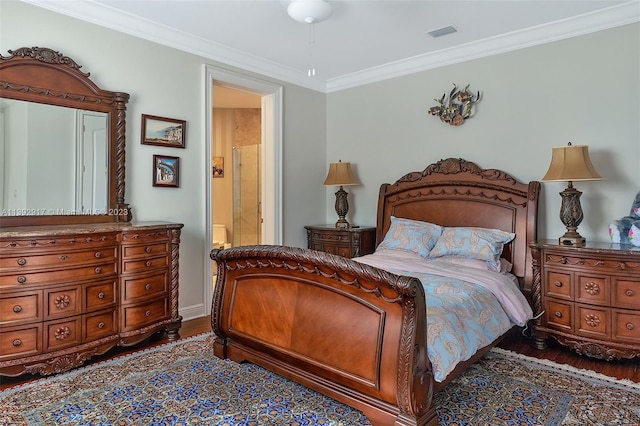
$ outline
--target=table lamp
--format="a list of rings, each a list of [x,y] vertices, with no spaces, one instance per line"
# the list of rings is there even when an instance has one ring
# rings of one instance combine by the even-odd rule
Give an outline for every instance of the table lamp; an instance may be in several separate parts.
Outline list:
[[[339,190],[335,193],[336,197],[335,208],[339,218],[335,225],[338,228],[342,228],[346,229],[350,226],[348,222],[345,218],[349,210],[348,199],[348,193],[344,191],[343,186],[352,185],[358,185],[359,183],[358,179],[354,176],[349,162],[340,162],[330,164],[329,170],[326,178],[324,182],[324,186],[340,186]]]
[[[541,181],[545,182],[562,181],[568,181],[568,187],[560,193],[562,199],[560,213],[560,219],[567,229],[566,233],[559,238],[559,244],[569,246],[583,246],[586,240],[576,230],[584,217],[580,202],[580,197],[582,193],[573,187],[573,181],[600,180],[602,179],[591,162],[587,145],[572,145],[570,141],[567,146],[552,148],[552,159],[548,170]]]

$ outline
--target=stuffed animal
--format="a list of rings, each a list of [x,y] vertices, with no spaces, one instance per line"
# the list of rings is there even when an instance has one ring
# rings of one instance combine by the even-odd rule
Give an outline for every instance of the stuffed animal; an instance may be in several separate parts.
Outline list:
[[[609,226],[609,235],[612,242],[623,244],[631,244],[635,246],[640,246],[640,191],[636,195],[630,211],[629,215],[617,220]]]

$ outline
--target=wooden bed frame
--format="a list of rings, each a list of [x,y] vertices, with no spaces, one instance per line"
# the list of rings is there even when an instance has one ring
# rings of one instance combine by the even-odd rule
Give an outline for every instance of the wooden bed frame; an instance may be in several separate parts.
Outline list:
[[[424,291],[418,279],[397,275],[341,257],[313,250],[278,246],[247,246],[211,252],[211,258],[217,262],[217,280],[212,306],[211,324],[215,337],[213,347],[215,356],[240,362],[250,361],[291,379],[362,411],[374,425],[436,425],[438,420],[431,396],[501,340],[482,349],[470,360],[460,365],[441,383],[435,382],[427,352],[427,323]],[[535,240],[539,182],[522,183],[503,171],[482,168],[468,161],[450,158],[430,165],[423,171],[408,173],[393,184],[383,184],[380,189],[377,216],[377,244],[381,242],[390,225],[390,216],[426,221],[446,226],[470,226],[494,228],[516,233],[516,239],[505,248],[503,256],[514,264],[512,272],[519,278],[524,295],[529,296],[533,280],[529,244]]]

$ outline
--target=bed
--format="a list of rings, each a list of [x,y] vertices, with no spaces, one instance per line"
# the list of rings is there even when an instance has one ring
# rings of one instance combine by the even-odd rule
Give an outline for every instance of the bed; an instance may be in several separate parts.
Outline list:
[[[376,254],[354,259],[348,259],[319,251],[283,246],[249,246],[211,251],[211,258],[217,262],[217,278],[212,305],[211,323],[214,335],[213,353],[216,357],[253,362],[362,411],[374,425],[436,425],[438,421],[431,397],[513,330],[525,325],[530,316],[529,299],[533,280],[532,259],[527,245],[535,240],[539,182],[522,183],[509,174],[497,169],[484,169],[464,159],[450,158],[429,165],[422,171],[408,173],[392,184],[384,184],[380,187],[377,211]],[[437,293],[447,285],[460,282],[459,277],[450,278],[410,271],[413,257],[416,265],[431,264],[423,259],[422,244],[433,252],[445,233],[450,236],[469,231],[511,234],[500,246],[494,266],[512,265],[510,271],[488,272],[472,269],[451,240],[438,260],[456,259],[448,269],[471,275],[501,275],[513,283],[510,297],[523,299],[529,312],[518,320],[509,319],[506,327],[444,371],[439,370],[440,360],[432,363],[434,339],[451,334],[431,323],[437,319],[431,308]],[[439,307],[445,311],[468,311],[471,300],[481,307],[482,329],[492,318],[479,300],[489,300],[491,296],[465,296],[455,290],[462,307]],[[410,241],[410,251],[400,246],[403,239],[393,237],[408,224],[428,231]],[[455,345],[446,341],[441,347],[456,353]],[[440,263],[436,268],[447,269]]]

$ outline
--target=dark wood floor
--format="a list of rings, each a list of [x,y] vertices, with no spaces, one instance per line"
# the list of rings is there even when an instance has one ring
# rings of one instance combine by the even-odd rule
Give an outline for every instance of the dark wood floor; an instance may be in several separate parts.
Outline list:
[[[543,350],[539,350],[530,345],[525,338],[511,337],[501,342],[500,347],[528,356],[549,360],[562,364],[567,364],[580,369],[593,370],[608,376],[620,379],[627,379],[640,383],[640,360],[626,360],[609,362],[577,355],[557,344],[550,343],[550,348]],[[121,356],[167,342],[166,338],[152,338],[147,341],[129,348],[117,348],[103,355],[90,360],[87,364],[98,362],[117,356]],[[210,331],[210,317],[204,317],[183,322],[180,332],[181,339]],[[39,376],[27,375],[15,378],[0,377],[0,390],[26,383],[40,377]]]

